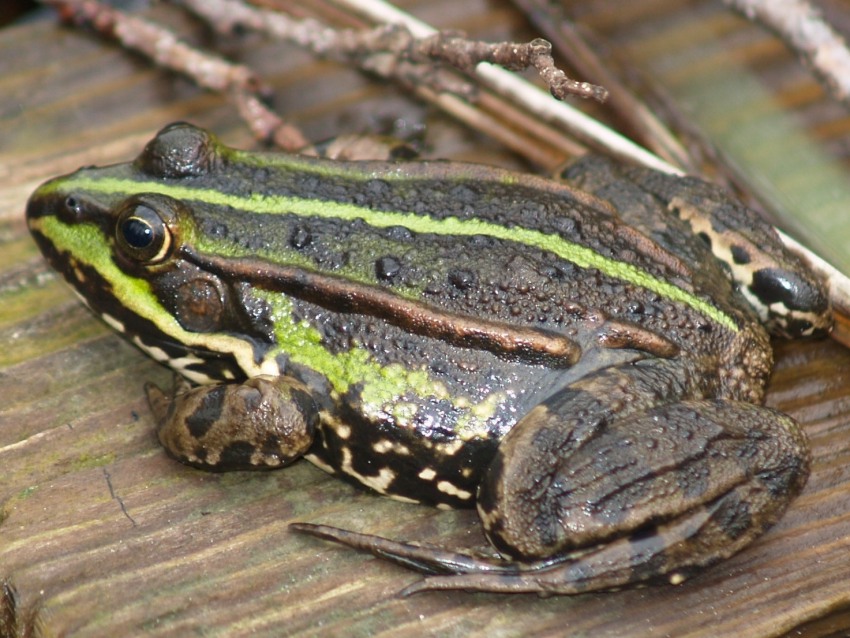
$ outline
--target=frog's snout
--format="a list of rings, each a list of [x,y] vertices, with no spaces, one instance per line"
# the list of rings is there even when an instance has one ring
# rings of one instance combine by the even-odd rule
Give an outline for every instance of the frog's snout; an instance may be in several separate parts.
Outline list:
[[[58,178],[54,178],[40,185],[30,196],[26,204],[25,210],[25,214],[28,225],[32,230],[34,220],[54,214],[55,196],[55,183]]]

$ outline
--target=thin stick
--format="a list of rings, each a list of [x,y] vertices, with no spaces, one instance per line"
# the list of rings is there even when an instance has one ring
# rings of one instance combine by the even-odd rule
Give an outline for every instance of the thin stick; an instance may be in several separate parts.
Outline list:
[[[486,63],[480,63],[475,70],[475,75],[495,91],[514,100],[540,118],[557,123],[581,140],[592,142],[594,146],[604,148],[613,154],[668,173],[680,174],[681,171],[590,117],[565,103],[554,100],[546,93],[517,75]],[[395,24],[403,24],[415,37],[425,37],[437,32],[434,28],[382,0],[334,0],[338,4],[355,10],[375,22]]]
[[[809,3],[804,0],[723,0],[728,4],[745,15],[748,19],[758,21],[775,32],[800,56],[804,59],[824,82],[832,95],[837,99],[850,104],[850,52],[843,38],[833,30],[831,26],[823,21],[818,11]]]
[[[333,29],[312,18],[296,19],[281,13],[255,8],[237,0],[171,0],[185,6],[221,31],[231,33],[242,27],[295,43],[323,57],[356,64],[385,77],[406,79],[404,73],[412,74],[418,86],[424,78],[434,77],[433,61],[470,73],[476,64],[485,61],[514,70],[536,69],[554,96],[561,100],[570,95],[604,101],[608,93],[603,87],[573,80],[556,66],[551,55],[551,44],[539,38],[527,43],[508,42],[492,43],[477,41],[452,33],[435,31],[417,39],[402,24],[384,24],[372,29]]]
[[[560,97],[577,92],[585,96],[600,97],[600,87],[572,81],[554,66],[549,44],[544,41],[492,44],[471,40],[448,33],[439,33],[416,39],[403,25],[383,25],[370,29],[334,29],[313,18],[296,18],[273,11],[256,8],[237,0],[170,0],[174,4],[183,5],[221,33],[229,34],[241,29],[261,32],[273,38],[293,42],[320,56],[357,66],[372,73],[401,83],[415,91],[419,98],[434,103],[470,127],[485,133],[539,165],[551,169],[561,164],[565,155],[577,155],[585,150],[560,132],[534,117],[530,130],[518,125],[508,114],[521,113],[508,100],[481,89],[451,67],[471,72],[478,61],[488,60],[514,68],[534,66],[545,79],[553,93]],[[350,10],[344,16],[354,17]]]
[[[154,23],[122,12],[95,0],[42,0],[57,10],[63,20],[79,25],[88,25],[103,35],[116,40],[125,48],[139,52],[161,66],[189,76],[203,88],[230,95],[256,136],[262,139],[274,138],[281,147],[292,150],[305,146],[307,141],[302,134],[263,105],[262,96],[266,89],[256,74],[246,66],[232,63],[215,55],[197,50],[179,39],[170,31]]]
[[[597,51],[599,47],[593,47],[593,40],[587,41],[585,35],[568,16],[563,4],[540,0],[512,0],[542,34],[551,41],[556,50],[567,60],[571,68],[605,86],[610,94],[605,106],[613,111],[626,130],[637,137],[637,141],[670,163],[690,172],[696,168],[684,147],[668,128],[653,112],[646,103],[640,100],[624,84],[612,69],[610,59],[604,62]]]

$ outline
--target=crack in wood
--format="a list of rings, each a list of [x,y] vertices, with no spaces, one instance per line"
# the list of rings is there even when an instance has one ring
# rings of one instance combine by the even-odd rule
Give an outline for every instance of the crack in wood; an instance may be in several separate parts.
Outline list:
[[[130,521],[133,527],[137,527],[139,525],[129,513],[123,500],[115,491],[111,480],[111,476],[108,470],[104,467],[102,469],[109,491],[111,498],[118,502],[120,508],[125,517]]]

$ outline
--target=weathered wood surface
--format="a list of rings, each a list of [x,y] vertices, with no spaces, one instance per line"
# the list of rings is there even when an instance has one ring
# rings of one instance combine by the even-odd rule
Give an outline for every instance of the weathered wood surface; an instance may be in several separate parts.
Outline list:
[[[395,594],[417,576],[377,560],[287,532],[291,520],[323,522],[394,537],[470,546],[482,543],[474,515],[403,504],[368,494],[334,480],[304,462],[275,473],[206,474],[169,461],[155,441],[140,384],[148,378],[167,385],[171,376],[104,328],[45,267],[26,231],[22,213],[27,194],[42,180],[85,164],[127,160],[165,122],[186,118],[219,131],[230,143],[247,143],[227,104],[108,46],[48,23],[0,31],[0,577],[13,577],[24,606],[42,602],[48,629],[56,635],[93,636],[277,635],[508,636],[696,636],[779,635],[850,605],[850,353],[833,343],[781,344],[769,402],[804,422],[814,450],[814,470],[806,490],[774,530],[737,557],[684,584],[570,598],[430,592],[403,600]],[[315,138],[358,128],[373,116],[422,115],[394,91],[284,46],[256,50],[280,91],[280,105]],[[472,1],[427,3],[420,14],[435,22],[501,37],[490,6]],[[439,156],[469,156],[501,161],[496,151],[450,124],[433,119],[429,137]],[[841,615],[810,629],[811,636],[843,628]]]

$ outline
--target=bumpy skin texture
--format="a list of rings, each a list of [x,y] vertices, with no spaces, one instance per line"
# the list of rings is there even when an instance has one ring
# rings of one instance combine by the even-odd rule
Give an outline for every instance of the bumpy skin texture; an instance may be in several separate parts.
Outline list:
[[[178,459],[208,468],[281,466],[301,454],[328,471],[393,496],[452,506],[477,505],[489,540],[514,562],[502,563],[305,524],[297,529],[349,543],[418,569],[455,575],[426,581],[425,587],[568,593],[614,587],[666,574],[672,581],[738,550],[774,522],[805,481],[809,458],[803,435],[791,419],[759,406],[773,360],[763,323],[788,336],[824,332],[830,324],[829,304],[818,283],[754,215],[706,183],[622,167],[601,159],[585,159],[562,175],[567,184],[478,166],[435,162],[341,162],[235,152],[193,126],[166,127],[133,163],[80,171],[41,186],[27,205],[30,229],[47,257],[109,323],[194,382],[226,382],[222,389],[199,388],[171,399],[150,388],[161,440]],[[265,431],[263,414],[278,414]]]

